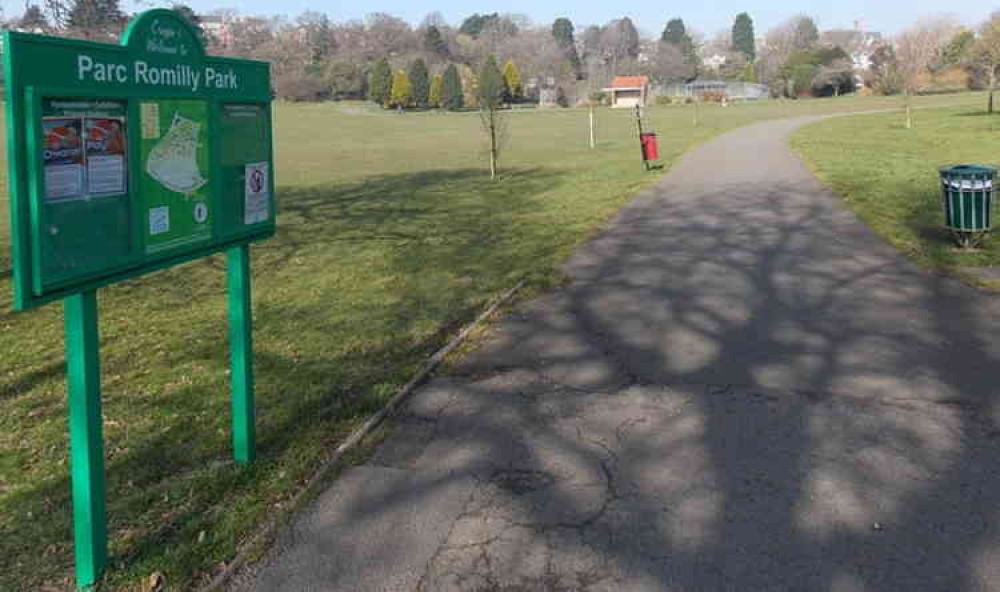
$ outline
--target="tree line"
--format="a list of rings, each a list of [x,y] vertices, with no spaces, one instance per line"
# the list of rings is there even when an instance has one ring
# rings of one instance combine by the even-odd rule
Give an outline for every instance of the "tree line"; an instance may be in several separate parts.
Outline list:
[[[291,20],[283,17],[244,17],[225,9],[201,16],[185,5],[173,6],[200,29],[210,53],[271,61],[276,96],[291,100],[368,99],[386,107],[458,109],[477,106],[477,79],[490,55],[503,65],[504,103],[535,102],[547,90],[565,105],[598,98],[615,75],[648,75],[655,84],[687,83],[701,78],[766,84],[774,97],[830,96],[856,91],[860,82],[868,93],[903,94],[995,86],[1000,51],[994,38],[1000,35],[997,15],[991,15],[982,26],[969,30],[946,18],[922,19],[893,38],[851,29],[821,31],[813,17],[797,14],[758,37],[751,14],[736,14],[730,27],[709,38],[687,25],[681,17],[668,18],[662,32],[652,39],[643,36],[628,16],[578,30],[570,18],[559,17],[550,24],[535,24],[523,16],[498,13],[475,13],[453,27],[438,12],[427,15],[416,27],[390,14],[373,13],[363,19],[336,23],[323,13],[308,11]],[[43,4],[28,4],[22,16],[4,23],[9,28],[113,42],[129,18],[116,0],[44,0]]]

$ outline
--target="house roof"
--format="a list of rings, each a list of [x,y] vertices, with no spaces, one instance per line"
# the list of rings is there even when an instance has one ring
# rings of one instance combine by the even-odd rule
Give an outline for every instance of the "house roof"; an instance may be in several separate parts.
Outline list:
[[[620,89],[634,89],[643,87],[648,85],[649,81],[648,76],[616,76],[612,82],[611,88]]]

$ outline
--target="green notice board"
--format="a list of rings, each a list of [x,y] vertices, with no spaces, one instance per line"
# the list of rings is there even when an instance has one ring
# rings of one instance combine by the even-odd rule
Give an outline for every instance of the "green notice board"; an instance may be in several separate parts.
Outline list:
[[[206,56],[195,30],[173,10],[150,10],[131,23],[119,46],[12,32],[5,33],[5,58],[15,308],[24,309],[274,235],[275,225],[270,75],[267,63]]]

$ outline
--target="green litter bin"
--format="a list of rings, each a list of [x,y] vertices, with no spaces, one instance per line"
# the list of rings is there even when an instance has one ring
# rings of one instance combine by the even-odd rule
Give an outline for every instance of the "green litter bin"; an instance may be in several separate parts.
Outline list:
[[[942,168],[940,174],[946,227],[950,229],[959,246],[966,248],[978,246],[991,230],[993,218],[992,197],[997,174],[997,168],[981,165],[959,165]]]

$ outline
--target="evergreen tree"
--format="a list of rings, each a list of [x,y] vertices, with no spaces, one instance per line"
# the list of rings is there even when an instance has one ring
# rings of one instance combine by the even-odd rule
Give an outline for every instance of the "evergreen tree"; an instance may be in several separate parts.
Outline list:
[[[574,35],[574,27],[571,21],[567,18],[562,17],[555,20],[552,27],[552,35],[562,49],[565,56],[577,78],[582,80],[583,76],[582,62],[577,51]]]
[[[572,23],[568,18],[560,17],[553,22],[552,29],[552,35],[561,47],[566,47],[575,43],[574,36],[574,27]]]
[[[678,18],[674,18],[668,22],[661,37],[661,42],[671,43],[679,47],[689,38],[686,32],[686,28],[682,19]]]
[[[441,99],[441,107],[454,111],[461,110],[464,106],[464,96],[461,78],[457,68],[454,64],[450,64],[446,70],[442,78]]]
[[[398,70],[393,78],[390,102],[390,106],[406,108],[413,104],[413,88],[409,78],[404,70]]]
[[[419,58],[410,63],[407,74],[412,87],[412,102],[418,108],[426,108],[428,104],[428,100],[430,83],[428,70],[423,60]]]
[[[392,72],[387,60],[383,58],[376,63],[376,64],[370,76],[369,89],[369,99],[374,102],[382,106],[387,106],[391,97],[392,87]]]
[[[744,12],[737,15],[732,28],[732,49],[745,55],[748,62],[753,63],[756,58],[756,54],[754,24],[748,13]]]
[[[432,78],[429,91],[428,102],[428,106],[432,108],[438,108],[442,107],[443,75],[434,75]]]
[[[685,25],[682,19],[677,18],[669,20],[661,37],[661,43],[666,43],[675,46],[680,52],[684,59],[684,62],[692,69],[692,74],[696,74],[700,64],[700,60],[692,38],[687,34]]]
[[[501,18],[498,13],[484,14],[475,13],[466,18],[461,25],[459,29],[459,33],[471,36],[476,39],[484,29],[488,26],[499,22]]]
[[[512,60],[508,60],[503,69],[502,74],[506,84],[507,94],[506,99],[508,103],[512,103],[519,102],[523,97],[523,85],[520,70]]]
[[[424,34],[423,44],[424,50],[428,53],[441,57],[447,57],[449,53],[448,45],[437,26],[431,25],[426,30]]]

